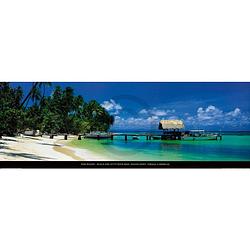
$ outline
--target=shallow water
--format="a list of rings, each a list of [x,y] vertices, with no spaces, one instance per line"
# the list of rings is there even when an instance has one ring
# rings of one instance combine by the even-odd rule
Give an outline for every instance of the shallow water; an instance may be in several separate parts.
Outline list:
[[[140,140],[134,140],[130,139],[126,142],[124,141],[124,137],[117,137],[112,141],[108,139],[98,141],[93,139],[84,139],[80,141],[76,140],[72,141],[71,145],[79,147],[86,148],[99,154],[114,160],[141,161],[219,161],[250,161],[250,135],[224,135],[222,141],[168,141],[154,140],[148,141],[144,138],[140,138]]]

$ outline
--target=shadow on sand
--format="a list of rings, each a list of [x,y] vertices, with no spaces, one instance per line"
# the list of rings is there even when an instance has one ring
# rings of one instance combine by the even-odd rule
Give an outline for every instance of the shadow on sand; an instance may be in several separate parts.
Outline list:
[[[37,138],[26,136],[24,137],[23,138],[31,140],[36,140],[37,141],[42,140],[40,138],[42,137],[38,138]]]
[[[56,144],[50,143],[52,144],[48,143],[37,143],[41,145],[52,146],[62,146],[58,144]]]
[[[0,152],[0,156],[2,155],[4,156],[13,157],[13,159],[14,161],[16,157],[20,157],[33,160],[52,160],[53,158],[39,156],[34,154],[18,152]],[[1,138],[0,141],[0,150],[4,149],[5,150],[11,150],[11,151],[15,150],[8,147],[6,142],[10,141],[13,142],[18,142],[17,140],[8,138]],[[38,144],[44,145],[57,146],[56,144],[52,144],[40,143]],[[31,139],[35,139],[33,138],[28,138]],[[38,140],[40,139],[36,139],[34,140]],[[59,144],[58,146],[60,146]]]
[[[21,157],[34,160],[48,160],[53,158],[51,158],[38,156],[33,154],[23,153],[18,153],[4,152],[0,152],[0,155],[4,155],[6,156],[13,157],[13,159],[16,157]]]
[[[17,140],[8,138],[9,139],[5,138],[1,138],[3,139],[0,139],[2,141],[6,141],[17,142]]]
[[[5,149],[8,148],[4,145],[7,143],[0,141],[0,149]]]

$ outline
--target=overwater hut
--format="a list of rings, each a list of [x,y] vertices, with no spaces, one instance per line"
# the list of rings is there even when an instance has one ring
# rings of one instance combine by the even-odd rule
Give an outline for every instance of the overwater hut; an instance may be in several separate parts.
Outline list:
[[[180,130],[184,128],[185,127],[183,121],[181,120],[161,120],[159,124],[159,129],[162,130],[163,130],[163,134],[161,137],[162,140],[181,140],[181,134],[182,134]]]
[[[166,130],[176,130],[183,129],[185,127],[183,121],[181,120],[161,120],[159,124],[159,129]]]

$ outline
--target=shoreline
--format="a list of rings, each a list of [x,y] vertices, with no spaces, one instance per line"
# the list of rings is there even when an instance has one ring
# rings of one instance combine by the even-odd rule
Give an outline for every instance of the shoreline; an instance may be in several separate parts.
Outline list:
[[[64,136],[57,136],[51,139],[47,136],[40,137],[36,136],[20,136],[12,137],[4,136],[0,141],[0,161],[100,161],[111,160],[88,149],[78,148],[68,145],[71,140],[78,138],[75,136],[69,136],[68,140],[64,140]]]
[[[69,161],[152,161],[231,161],[249,161],[249,154],[247,155],[249,148],[249,141],[248,136],[243,141],[237,136],[225,136],[224,141],[198,141],[194,143],[191,141],[183,141],[177,145],[176,143],[172,144],[171,142],[158,144],[158,141],[152,141],[147,149],[139,151],[139,148],[135,147],[135,142],[127,143],[123,142],[119,144],[110,147],[96,143],[94,139],[90,144],[87,139],[86,142],[77,140],[77,136],[71,135],[68,136],[68,140],[64,140],[64,135],[60,135],[56,136],[52,139],[45,135],[43,137],[35,136],[22,136],[10,137],[4,136],[0,141],[0,161]],[[212,155],[210,157],[201,154],[199,149],[203,146],[205,151]],[[235,151],[233,154],[227,154],[228,150]],[[184,154],[184,149],[189,149],[188,153]],[[225,137],[230,137],[227,141]],[[223,149],[225,153],[220,153]],[[107,150],[104,153],[103,149]],[[121,150],[119,147],[121,145]]]

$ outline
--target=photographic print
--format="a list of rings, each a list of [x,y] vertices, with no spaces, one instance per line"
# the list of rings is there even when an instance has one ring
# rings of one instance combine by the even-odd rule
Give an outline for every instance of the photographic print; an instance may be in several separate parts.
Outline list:
[[[250,83],[239,82],[116,82],[3,82],[0,85],[0,158],[2,166],[18,166],[24,162],[22,166],[29,166],[29,162],[37,161],[38,167],[56,167],[61,166],[72,167],[108,167],[118,163],[121,167],[132,166],[150,167],[154,165],[160,167],[181,167],[204,166],[208,167],[235,166],[246,166],[250,159]]]

